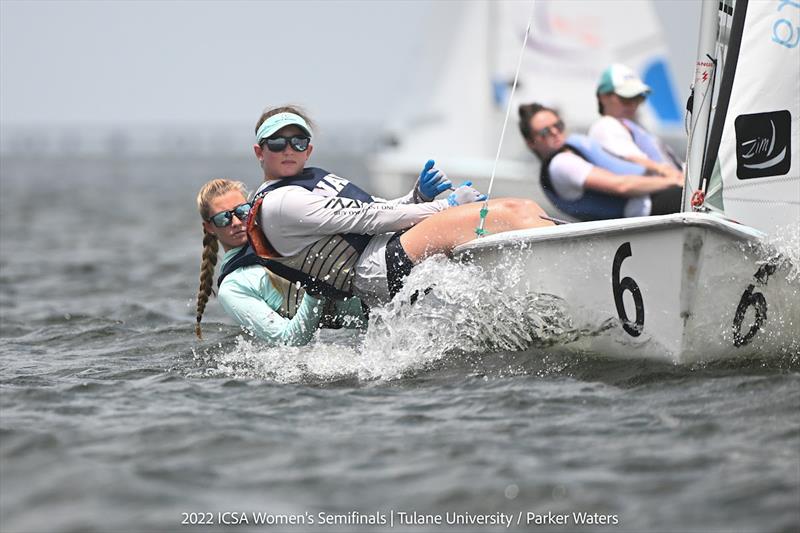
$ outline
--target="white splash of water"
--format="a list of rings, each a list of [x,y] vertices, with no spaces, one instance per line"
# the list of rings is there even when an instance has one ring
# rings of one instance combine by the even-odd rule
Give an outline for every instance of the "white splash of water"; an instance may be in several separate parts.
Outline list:
[[[537,342],[562,334],[571,327],[556,297],[511,290],[521,284],[523,272],[518,263],[511,260],[502,273],[487,272],[478,265],[454,263],[441,255],[429,259],[414,269],[402,289],[390,304],[372,313],[370,326],[362,344],[362,351],[375,357],[370,367],[373,376],[387,379],[401,375],[409,362],[413,368],[436,361],[449,354],[523,350]]]
[[[800,226],[784,226],[776,231],[774,235],[770,236],[762,246],[761,254],[764,258],[762,262],[775,264],[786,271],[786,279],[791,285],[800,281]]]
[[[479,266],[454,262],[441,255],[429,259],[416,267],[406,280],[404,288],[385,307],[372,309],[368,330],[361,334],[353,334],[342,344],[342,335],[336,335],[338,342],[328,343],[330,335],[318,334],[314,342],[306,347],[264,347],[260,342],[239,337],[233,349],[215,349],[204,354],[213,363],[206,371],[207,375],[270,379],[283,383],[329,381],[355,378],[361,380],[392,380],[426,369],[449,355],[523,350],[537,343],[545,344],[572,331],[572,326],[557,297],[513,289],[523,285],[523,271],[512,258],[502,273],[485,271]]]
[[[741,251],[745,254],[754,253],[759,270],[751,278],[753,292],[769,291],[768,301],[765,301],[765,310],[764,314],[767,324],[750,345],[750,349],[762,356],[789,356],[790,360],[796,362],[800,357],[800,338],[796,334],[800,320],[800,241],[800,226],[784,226],[762,241],[745,245]],[[752,308],[748,307],[742,321],[746,332],[750,324],[754,324],[755,316]],[[734,332],[726,330],[722,336],[733,344]],[[779,346],[778,351],[765,351],[761,346]]]

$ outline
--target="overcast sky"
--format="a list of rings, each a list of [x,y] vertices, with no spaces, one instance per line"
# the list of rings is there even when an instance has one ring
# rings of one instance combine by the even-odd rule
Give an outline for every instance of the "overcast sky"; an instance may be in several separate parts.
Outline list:
[[[6,124],[140,123],[167,123],[254,122],[263,106],[290,102],[303,103],[320,121],[381,120],[395,112],[399,101],[425,90],[430,72],[423,67],[423,57],[433,55],[431,35],[447,35],[447,20],[460,8],[458,2],[368,0],[354,1],[146,1],[0,0],[0,121]],[[697,26],[686,28],[687,15],[698,12],[692,0],[662,0],[657,9],[665,25],[680,24],[680,31],[666,31],[670,46],[693,61]],[[675,75],[682,95],[689,75],[683,70]]]
[[[0,68],[0,115],[5,122],[141,121],[145,122],[230,121],[244,116],[253,122],[264,105],[299,101],[318,111],[322,118],[375,115],[386,102],[386,93],[416,82],[403,73],[413,70],[413,58],[420,50],[411,33],[417,24],[424,26],[425,4],[421,2],[329,2],[103,1],[40,0],[28,2],[0,0]]]

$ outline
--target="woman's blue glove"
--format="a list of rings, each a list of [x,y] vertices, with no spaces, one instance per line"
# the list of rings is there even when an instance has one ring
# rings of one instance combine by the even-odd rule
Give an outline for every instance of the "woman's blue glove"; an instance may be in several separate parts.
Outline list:
[[[428,160],[420,174],[414,190],[413,197],[415,203],[430,202],[441,193],[452,188],[452,183],[442,171],[434,168],[435,160]]]
[[[471,187],[472,183],[470,180],[463,183],[450,194],[447,199],[449,206],[455,206],[464,205],[470,203],[486,200],[486,195]]]

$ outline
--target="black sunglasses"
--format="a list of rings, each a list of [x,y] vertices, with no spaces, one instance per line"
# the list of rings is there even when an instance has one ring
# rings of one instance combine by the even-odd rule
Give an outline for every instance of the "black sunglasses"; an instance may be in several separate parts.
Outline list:
[[[299,136],[285,137],[272,137],[262,140],[261,144],[262,148],[265,144],[270,152],[282,152],[289,144],[296,152],[303,152],[307,150],[310,142],[310,137],[297,135]]]
[[[220,228],[225,227],[231,224],[234,216],[236,216],[240,221],[245,222],[251,209],[251,203],[244,203],[235,207],[231,210],[223,211],[215,214],[207,220],[215,225],[215,226]]]
[[[616,95],[622,103],[638,103],[640,104],[645,101],[647,95],[642,94],[631,97],[625,97],[618,95]]]
[[[543,138],[547,137],[554,134],[552,130],[554,129],[560,132],[564,132],[565,125],[563,121],[559,119],[556,123],[541,129],[534,132],[534,135]]]

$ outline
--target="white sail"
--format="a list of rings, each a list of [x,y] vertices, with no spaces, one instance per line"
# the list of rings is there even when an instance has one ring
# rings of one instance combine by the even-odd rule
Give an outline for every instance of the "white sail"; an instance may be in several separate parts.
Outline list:
[[[436,69],[438,77],[424,102],[415,103],[413,114],[404,125],[400,125],[396,133],[399,143],[398,149],[392,152],[405,164],[404,156],[411,156],[409,163],[418,173],[427,158],[435,156],[440,163],[460,164],[456,159],[460,157],[477,160],[489,154],[496,133],[491,126],[493,115],[492,97],[488,69],[488,24],[489,4],[485,2],[470,2],[457,16],[453,29],[448,36],[449,53],[444,56],[442,65]]]
[[[496,2],[492,4],[497,14],[495,51],[493,81],[498,88],[506,86],[513,76],[528,19],[533,5],[533,22],[529,39],[524,52],[516,103],[538,101],[557,108],[567,123],[578,129],[585,129],[599,116],[595,94],[596,84],[602,70],[612,63],[623,63],[635,70],[654,91],[642,109],[643,121],[659,131],[681,125],[683,118],[678,106],[667,58],[667,48],[652,4],[646,1],[610,0],[588,2],[539,0],[534,2],[516,1]]]
[[[692,185],[696,186],[704,180],[707,184],[705,206],[739,222],[769,233],[784,227],[796,228],[800,222],[800,35],[800,2],[793,0],[739,0],[735,7],[729,44],[719,88],[719,97],[709,135],[707,152],[699,182],[694,178]]]

